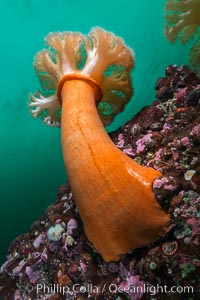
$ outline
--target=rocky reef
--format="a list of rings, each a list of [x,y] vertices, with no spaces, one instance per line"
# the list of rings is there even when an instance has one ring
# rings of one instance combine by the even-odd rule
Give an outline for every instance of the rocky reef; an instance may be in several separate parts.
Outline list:
[[[153,188],[157,201],[170,214],[171,220],[167,233],[160,239],[150,245],[133,251],[122,256],[119,262],[105,263],[85,236],[82,223],[75,205],[72,193],[69,185],[64,185],[59,188],[56,202],[47,208],[44,215],[31,226],[30,231],[17,237],[11,244],[8,251],[7,259],[1,268],[0,277],[0,300],[54,300],[75,299],[79,300],[88,299],[102,300],[167,299],[200,299],[200,154],[200,78],[192,71],[185,66],[169,65],[165,71],[165,77],[158,79],[155,86],[156,98],[152,105],[144,108],[131,120],[118,130],[109,135],[118,148],[140,164],[152,167],[161,171],[163,176],[154,181]]]

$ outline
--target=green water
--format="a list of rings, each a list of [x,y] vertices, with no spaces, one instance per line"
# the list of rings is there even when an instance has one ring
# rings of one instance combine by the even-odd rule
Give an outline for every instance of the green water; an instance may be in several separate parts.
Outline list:
[[[68,30],[88,33],[93,26],[100,26],[124,38],[127,44],[134,49],[136,56],[136,65],[133,75],[135,94],[125,111],[115,120],[108,130],[114,130],[133,116],[143,106],[152,102],[154,98],[154,85],[157,78],[164,75],[164,69],[167,64],[178,64],[187,63],[187,49],[179,44],[171,45],[163,35],[164,21],[164,0],[114,0],[47,0],[1,0],[0,7],[1,44],[0,49],[1,66],[0,132],[0,245],[1,263],[5,258],[8,245],[15,237],[29,229],[31,223],[43,213],[45,208],[55,200],[58,186],[66,182],[66,175],[63,165],[60,141],[60,129],[47,127],[39,120],[35,120],[29,113],[27,105],[28,95],[37,89],[38,83],[32,64],[34,55],[44,47],[43,37],[51,31],[61,31]]]

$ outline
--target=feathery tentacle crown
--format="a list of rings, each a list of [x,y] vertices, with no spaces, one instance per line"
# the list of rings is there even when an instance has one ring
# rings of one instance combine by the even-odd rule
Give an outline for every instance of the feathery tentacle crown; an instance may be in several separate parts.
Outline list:
[[[31,94],[29,105],[31,112],[34,117],[40,116],[43,120],[45,124],[52,126],[60,126],[61,106],[58,97],[57,89],[62,78],[73,75],[88,78],[99,86],[102,92],[102,97],[101,101],[98,105],[98,113],[104,125],[108,125],[112,121],[116,114],[122,111],[125,105],[130,99],[132,94],[132,90],[130,72],[134,65],[134,56],[132,50],[124,44],[123,40],[112,33],[97,27],[92,29],[90,33],[86,36],[80,33],[69,32],[59,33],[50,33],[46,38],[46,43],[49,47],[36,54],[34,64],[38,76],[42,87],[42,93],[38,92],[35,95]]]
[[[190,62],[195,68],[200,69],[200,34],[199,30],[200,22],[200,0],[167,0],[165,8],[166,12],[165,19],[166,19],[165,30],[165,34],[170,42],[175,42],[178,38],[184,44],[194,37],[196,36],[194,43],[190,51]]]

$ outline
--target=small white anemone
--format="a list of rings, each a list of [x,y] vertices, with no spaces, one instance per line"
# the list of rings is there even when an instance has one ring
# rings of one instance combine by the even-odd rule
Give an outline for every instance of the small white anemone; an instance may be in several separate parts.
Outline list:
[[[55,242],[60,240],[62,236],[63,231],[64,233],[64,228],[59,224],[54,225],[56,226],[52,226],[48,229],[47,236],[50,241],[55,241]]]

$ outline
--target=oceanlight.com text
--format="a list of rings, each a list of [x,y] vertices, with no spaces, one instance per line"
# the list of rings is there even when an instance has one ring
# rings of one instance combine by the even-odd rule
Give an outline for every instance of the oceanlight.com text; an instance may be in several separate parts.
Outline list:
[[[114,284],[105,284],[101,287],[91,284],[83,285],[79,284],[75,284],[70,287],[57,284],[52,284],[48,285],[44,284],[38,284],[35,286],[29,285],[28,292],[35,290],[37,294],[52,294],[56,293],[62,295],[74,295],[87,293],[88,294],[99,294],[107,292],[111,294],[125,293],[130,295],[133,294],[148,294],[153,296],[159,293],[162,294],[194,294],[193,286],[175,286],[169,287],[166,285],[162,286],[158,284],[154,286],[145,283],[141,286],[136,286],[132,285],[123,287],[119,285],[112,283]]]

